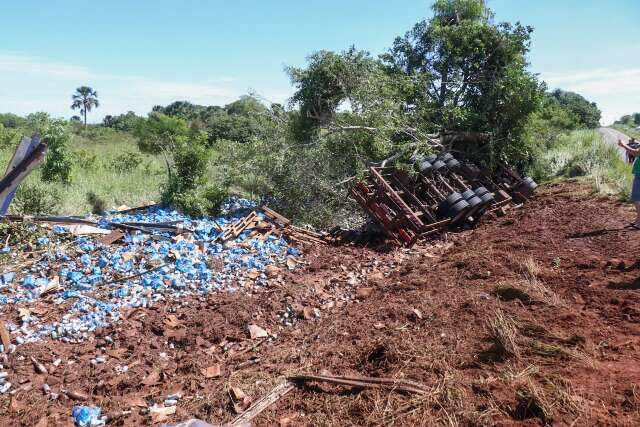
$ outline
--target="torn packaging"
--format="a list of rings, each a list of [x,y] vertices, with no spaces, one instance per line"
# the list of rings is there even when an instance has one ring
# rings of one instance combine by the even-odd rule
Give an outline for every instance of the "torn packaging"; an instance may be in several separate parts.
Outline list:
[[[5,172],[5,176],[10,172],[17,167],[19,163],[23,161],[26,157],[30,155],[40,143],[40,139],[37,135],[32,138],[23,137],[12,157]],[[11,190],[4,196],[0,200],[0,215],[5,215],[15,195],[19,182],[15,182],[11,187]]]
[[[47,150],[47,145],[43,143],[39,143],[29,154],[12,169],[0,180],[0,203],[8,209],[12,193],[14,193],[18,186],[38,165],[44,161]],[[4,211],[0,211],[0,215],[6,214],[6,210]]]

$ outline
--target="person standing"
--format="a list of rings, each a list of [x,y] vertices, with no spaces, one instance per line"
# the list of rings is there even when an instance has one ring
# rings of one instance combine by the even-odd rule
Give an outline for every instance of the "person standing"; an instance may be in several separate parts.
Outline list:
[[[636,229],[640,229],[640,160],[637,158],[640,157],[640,147],[638,147],[633,139],[628,143],[626,143],[619,139],[617,144],[626,151],[628,158],[632,156],[634,157],[633,166],[632,165],[633,181],[631,195],[631,200],[634,205],[636,212],[636,220],[630,225]]]

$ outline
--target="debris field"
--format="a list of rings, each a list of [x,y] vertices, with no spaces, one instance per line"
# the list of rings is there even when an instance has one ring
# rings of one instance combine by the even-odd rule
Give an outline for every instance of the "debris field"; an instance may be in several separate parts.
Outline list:
[[[113,425],[157,425],[197,418],[212,424],[295,425],[431,425],[442,423],[469,425],[637,424],[640,419],[639,368],[640,305],[635,232],[619,225],[633,214],[628,206],[592,193],[588,185],[572,182],[545,186],[525,208],[485,214],[481,227],[449,234],[445,239],[409,249],[304,243],[305,230],[297,230],[299,242],[292,246],[281,224],[276,225],[263,211],[255,210],[260,219],[225,243],[208,241],[207,252],[221,243],[221,252],[210,253],[230,260],[206,268],[227,275],[207,290],[198,279],[202,249],[198,245],[162,256],[172,266],[169,272],[156,271],[125,280],[137,271],[154,268],[152,248],[189,244],[190,236],[171,232],[141,233],[127,231],[119,242],[98,243],[109,235],[73,236],[73,225],[66,225],[67,231],[39,228],[21,247],[8,238],[9,252],[4,254],[3,272],[15,271],[15,278],[1,289],[6,298],[28,298],[1,306],[0,317],[6,327],[9,351],[2,354],[3,384],[12,384],[0,398],[0,425],[73,425],[74,421],[95,419]],[[119,316],[106,315],[94,330],[50,335],[69,313],[69,324],[84,315],[79,300],[95,313],[97,303],[118,305]],[[119,271],[111,262],[100,270],[103,280],[84,290],[101,258],[121,248],[135,249],[132,271]],[[82,273],[83,280],[58,279],[60,288],[35,295],[34,289],[22,289],[25,276],[57,278],[62,268]],[[152,209],[140,217],[116,214],[107,221],[150,222]],[[279,236],[264,257],[251,241],[269,242],[268,231]],[[161,273],[163,284],[147,293],[143,278]],[[192,258],[191,269],[177,270],[177,258]],[[113,298],[113,290],[127,288],[131,295]],[[163,222],[175,220],[170,213],[155,211]],[[180,278],[185,287],[172,288],[171,277]],[[32,270],[34,263],[48,261],[48,268]],[[86,268],[79,258],[86,253],[92,258]],[[235,216],[236,223],[252,213],[251,209]],[[63,299],[66,290],[77,291],[79,296]],[[203,235],[215,239],[217,232],[203,231]],[[199,227],[180,218],[187,229]],[[55,255],[64,250],[70,260]]]

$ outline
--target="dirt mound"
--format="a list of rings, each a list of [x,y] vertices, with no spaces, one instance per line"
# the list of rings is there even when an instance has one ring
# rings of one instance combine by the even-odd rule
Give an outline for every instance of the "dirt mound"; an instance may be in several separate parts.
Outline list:
[[[70,425],[73,404],[97,405],[113,417],[114,425],[145,425],[161,419],[147,414],[147,408],[179,392],[177,409],[168,422],[195,417],[214,423],[230,422],[247,404],[266,394],[288,374],[307,373],[395,378],[421,382],[430,392],[418,395],[313,382],[297,387],[252,421],[257,425],[432,425],[438,423],[471,425],[602,424],[637,425],[640,420],[640,355],[640,306],[639,233],[621,227],[634,216],[628,206],[591,193],[588,187],[574,182],[548,186],[524,209],[512,209],[505,217],[485,218],[482,226],[429,246],[385,252],[355,247],[309,247],[304,251],[308,264],[300,271],[279,271],[281,279],[250,295],[227,293],[213,294],[181,303],[127,311],[119,324],[98,332],[95,338],[77,345],[46,341],[22,346],[2,362],[17,392],[0,396],[0,425]],[[31,356],[44,364],[49,373],[36,373]],[[42,391],[45,382],[58,399]],[[246,396],[232,402],[239,390]],[[106,360],[96,364],[97,355]]]

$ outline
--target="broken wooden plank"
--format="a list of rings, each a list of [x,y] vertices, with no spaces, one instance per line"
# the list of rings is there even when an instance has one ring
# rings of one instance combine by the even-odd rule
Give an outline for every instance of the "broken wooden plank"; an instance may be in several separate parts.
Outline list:
[[[258,219],[257,214],[254,210],[251,213],[244,217],[240,219],[229,227],[226,228],[221,238],[223,242],[232,239],[236,237],[240,234],[248,227],[254,222]]]
[[[0,321],[0,339],[2,343],[4,348],[4,352],[9,352],[9,348],[11,344],[11,341],[9,333],[6,328],[4,324],[4,322]]]
[[[78,236],[85,235],[99,234],[103,235],[107,235],[111,233],[111,230],[104,229],[89,225],[83,224],[75,224],[77,225],[72,225],[68,227],[69,231],[74,235]]]
[[[231,426],[238,426],[245,425],[262,412],[280,399],[292,390],[293,390],[295,386],[292,382],[287,380],[273,388],[271,391],[258,400],[232,421]]]
[[[124,235],[123,231],[117,230],[113,230],[108,234],[99,239],[99,243],[103,244],[104,245],[108,245],[112,244],[121,239]]]
[[[291,221],[282,215],[266,206],[262,206],[262,210],[265,215],[271,219],[279,223],[283,226],[290,225]]]

